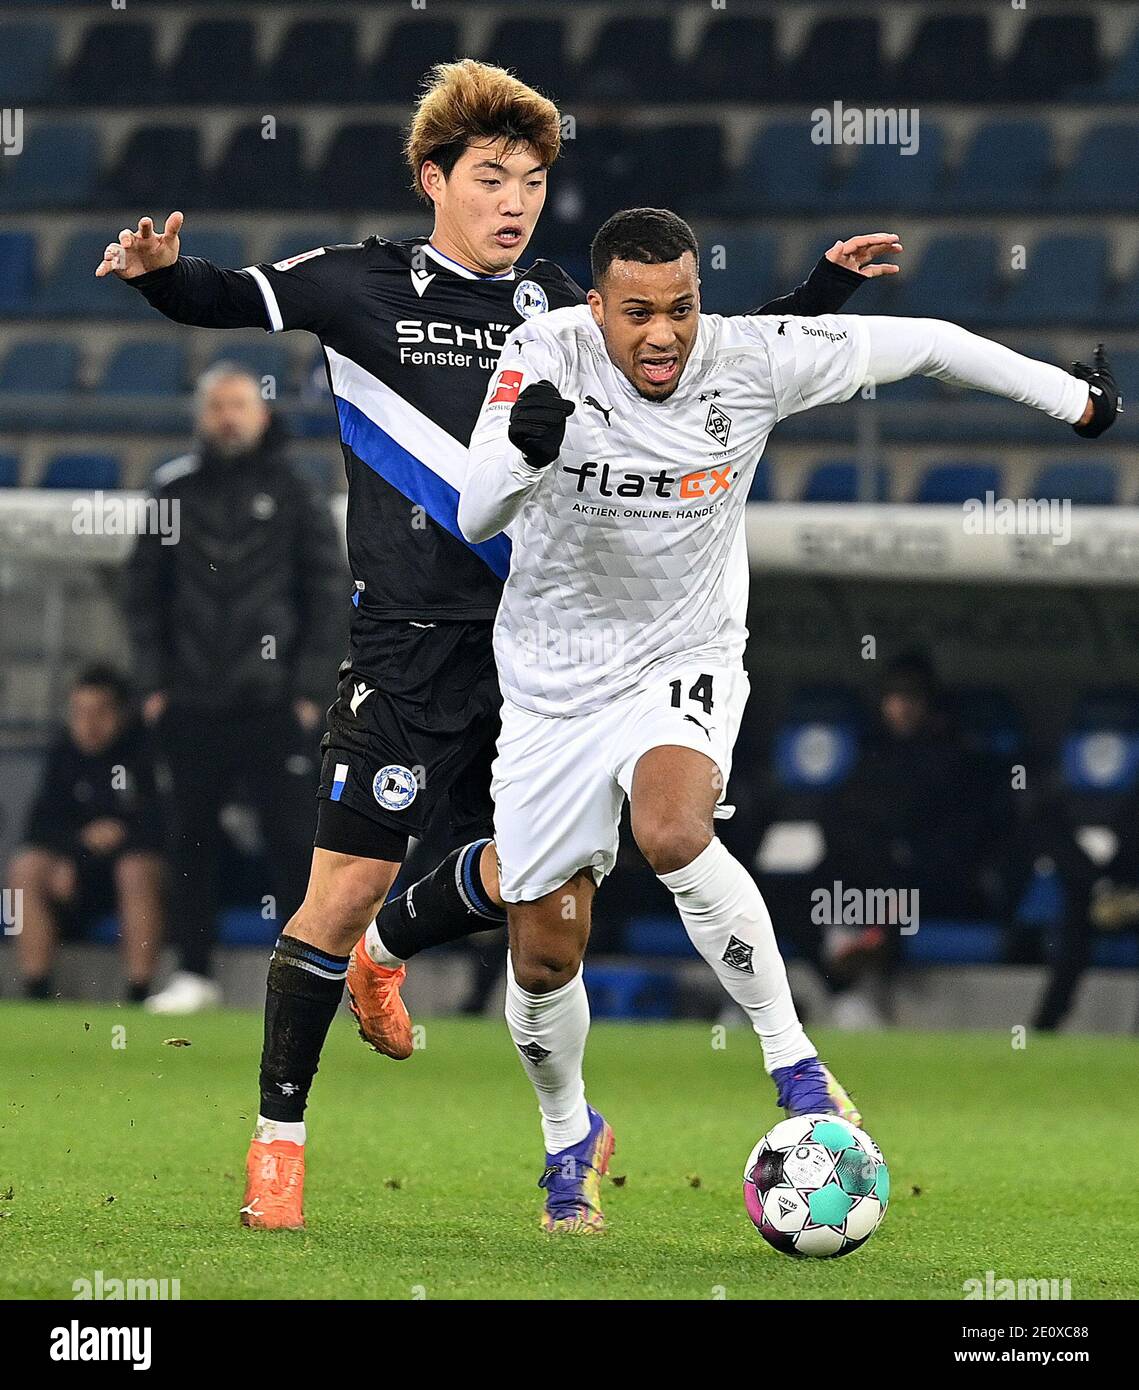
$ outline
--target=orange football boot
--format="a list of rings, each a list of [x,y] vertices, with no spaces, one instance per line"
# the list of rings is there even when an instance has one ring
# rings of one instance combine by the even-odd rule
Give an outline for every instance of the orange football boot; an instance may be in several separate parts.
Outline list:
[[[246,1162],[246,1183],[244,1201],[241,1211],[241,1224],[246,1227],[267,1230],[304,1230],[303,1195],[305,1161],[303,1145],[280,1139],[267,1142],[254,1139],[251,1143]]]
[[[376,964],[368,954],[361,936],[352,954],[347,971],[347,985],[350,1008],[358,1022],[360,1036],[378,1052],[396,1060],[408,1059],[414,1051],[410,1017],[400,995],[400,988],[406,976],[406,966],[390,969]]]

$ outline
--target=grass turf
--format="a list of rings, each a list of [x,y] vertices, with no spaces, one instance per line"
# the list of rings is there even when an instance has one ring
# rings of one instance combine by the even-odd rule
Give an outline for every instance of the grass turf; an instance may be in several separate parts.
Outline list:
[[[1007,1035],[898,1033],[815,1038],[840,1076],[854,1091],[891,1168],[892,1200],[885,1222],[867,1246],[843,1261],[795,1261],[771,1251],[751,1228],[743,1208],[739,1174],[752,1143],[779,1117],[751,1034],[733,1029],[719,1049],[708,1026],[595,1025],[586,1057],[590,1094],[614,1124],[618,1145],[612,1171],[626,1182],[605,1187],[610,1233],[599,1239],[548,1239],[537,1228],[541,1150],[534,1103],[503,1026],[494,1021],[427,1020],[424,1049],[398,1065],[367,1051],[344,1016],[335,1023],[309,1110],[307,1233],[272,1236],[237,1227],[245,1150],[255,1111],[260,1018],[250,1013],[213,1014],[177,1021],[109,1007],[3,1005],[0,1019],[0,1298],[69,1298],[78,1278],[178,1278],[183,1298],[960,1298],[968,1278],[1068,1278],[1075,1298],[1134,1298],[1139,1292],[1139,1191],[1132,1173],[1139,1133],[1131,1092],[1139,1063],[1136,1039],[1033,1036],[1017,1051]],[[190,1047],[163,1046],[175,1034],[191,1039]]]

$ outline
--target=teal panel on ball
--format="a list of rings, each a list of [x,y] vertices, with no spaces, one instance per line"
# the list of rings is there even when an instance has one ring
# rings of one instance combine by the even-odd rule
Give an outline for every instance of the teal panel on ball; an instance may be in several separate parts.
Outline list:
[[[875,1194],[884,1208],[889,1198],[890,1183],[887,1165],[883,1162],[878,1165],[875,1183]]]
[[[843,1124],[833,1121],[817,1121],[813,1127],[811,1137],[816,1142],[820,1143],[833,1152],[839,1152],[856,1146],[855,1138],[849,1129]]]
[[[840,1154],[836,1163],[836,1175],[844,1191],[855,1196],[870,1195],[875,1189],[877,1164],[874,1159],[860,1149],[849,1149]]]
[[[840,1225],[853,1205],[853,1199],[837,1184],[832,1182],[811,1192],[808,1197],[808,1206],[812,1222],[819,1225]]]

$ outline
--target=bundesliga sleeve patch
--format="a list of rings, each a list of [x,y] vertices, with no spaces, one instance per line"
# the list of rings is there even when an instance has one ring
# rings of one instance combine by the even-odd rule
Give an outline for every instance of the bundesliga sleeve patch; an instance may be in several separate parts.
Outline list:
[[[499,374],[495,391],[490,398],[489,404],[502,403],[512,404],[517,401],[520,389],[523,373],[516,370],[503,370]]]

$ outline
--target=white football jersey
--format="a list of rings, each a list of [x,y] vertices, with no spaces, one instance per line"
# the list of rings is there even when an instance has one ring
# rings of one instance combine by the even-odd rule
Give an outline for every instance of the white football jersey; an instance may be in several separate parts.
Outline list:
[[[589,712],[638,687],[651,669],[679,657],[724,665],[741,659],[746,638],[748,567],[742,519],[755,467],[776,422],[801,410],[850,398],[865,379],[870,340],[858,317],[701,316],[695,344],[674,393],[662,403],[644,399],[610,360],[588,306],[565,308],[531,319],[508,337],[471,441],[468,487],[478,488],[480,469],[510,459],[510,472],[528,493],[509,527],[511,564],[495,626],[495,650],[504,697],[527,710],[556,717]],[[574,405],[559,458],[543,470],[531,470],[507,438],[510,410],[522,389],[546,378]]]

